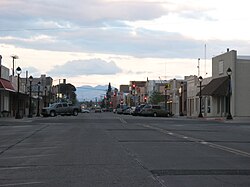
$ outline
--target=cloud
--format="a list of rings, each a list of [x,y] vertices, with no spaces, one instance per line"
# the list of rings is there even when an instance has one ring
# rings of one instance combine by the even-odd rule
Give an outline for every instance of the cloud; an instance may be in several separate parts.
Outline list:
[[[154,72],[150,71],[136,71],[128,70],[130,71],[125,72],[126,74],[137,75],[151,74]]]
[[[19,16],[20,17],[25,17],[27,16],[36,18],[41,17],[49,19],[52,17],[57,20],[67,20],[82,21],[86,22],[91,21],[91,22],[101,20],[112,20],[116,19],[121,20],[130,20],[147,19],[151,19],[159,17],[167,13],[161,3],[149,3],[145,1],[123,1],[109,2],[101,0],[78,0],[66,1],[62,2],[61,0],[45,0],[41,1],[25,0],[13,0],[11,1],[4,1],[0,3],[2,12],[10,18]],[[30,6],[27,9],[27,3]],[[16,10],[10,12],[9,10]]]
[[[70,61],[64,64],[59,66],[60,65],[55,66],[52,70],[48,72],[49,75],[56,76],[74,77],[84,75],[113,75],[121,72],[122,71],[113,61],[107,62],[101,59],[90,59],[88,60],[78,60]]]
[[[126,55],[143,58],[199,58],[203,52],[203,47],[205,42],[213,47],[211,54],[214,55],[219,51],[216,48],[238,47],[239,52],[244,47],[244,54],[249,44],[246,39],[241,41],[237,40],[232,41],[219,39],[217,40],[207,40],[203,38],[199,40],[191,38],[182,27],[178,27],[174,31],[170,28],[176,24],[171,24],[163,31],[156,31],[160,28],[150,29],[146,29],[143,25],[137,26],[134,21],[141,20],[150,20],[147,22],[153,24],[152,20],[170,14],[177,14],[179,17],[186,18],[185,21],[192,19],[203,21],[212,20],[207,11],[212,9],[203,2],[202,3],[187,1],[188,2],[170,0],[166,1],[162,0],[125,0],[74,0],[70,1],[48,0],[41,1],[25,0],[1,0],[0,5],[0,43],[7,44],[11,44],[17,47],[42,50],[57,51],[111,54],[120,55]],[[189,25],[195,29],[200,25],[196,25]],[[211,28],[211,33],[218,32]],[[128,22],[134,22],[129,26]],[[26,7],[29,3],[29,8]]]
[[[41,75],[41,74],[40,70],[34,67],[28,66],[30,67],[22,67],[22,75],[23,77],[26,76],[26,71],[28,71],[28,76],[32,75],[34,77],[40,77]]]

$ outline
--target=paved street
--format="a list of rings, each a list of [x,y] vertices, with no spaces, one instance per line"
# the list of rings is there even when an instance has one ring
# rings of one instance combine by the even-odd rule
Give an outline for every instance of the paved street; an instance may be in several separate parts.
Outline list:
[[[53,118],[25,118],[20,120],[0,119],[0,186],[43,186],[62,187],[66,186],[93,187],[205,187],[250,187],[250,124],[237,122],[222,122],[218,121],[180,118],[158,118],[127,116],[110,113],[89,113],[76,116],[57,116]]]

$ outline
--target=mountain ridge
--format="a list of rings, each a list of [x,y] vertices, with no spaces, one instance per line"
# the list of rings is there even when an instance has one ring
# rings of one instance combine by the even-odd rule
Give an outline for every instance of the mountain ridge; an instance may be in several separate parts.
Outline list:
[[[83,85],[84,86],[76,87],[76,92],[75,92],[77,96],[78,101],[88,101],[92,100],[93,101],[97,99],[98,100],[99,100],[105,96],[108,89],[108,85],[99,85],[95,86]],[[114,89],[113,86],[112,89]]]

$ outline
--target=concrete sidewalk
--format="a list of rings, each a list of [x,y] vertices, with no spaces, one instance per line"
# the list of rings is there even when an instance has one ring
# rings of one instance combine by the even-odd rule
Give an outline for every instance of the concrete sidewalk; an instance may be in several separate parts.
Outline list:
[[[0,125],[4,125],[4,122],[30,122],[34,120],[36,120],[40,118],[42,118],[42,116],[40,117],[35,116],[31,118],[26,117],[20,118],[22,119],[17,119],[14,117],[1,117],[0,120]]]
[[[179,118],[195,119],[199,120],[216,121],[228,123],[249,123],[250,125],[250,117],[233,117],[233,119],[229,120],[225,118],[227,117],[201,117],[203,118],[196,117],[182,116],[184,117],[180,116]]]

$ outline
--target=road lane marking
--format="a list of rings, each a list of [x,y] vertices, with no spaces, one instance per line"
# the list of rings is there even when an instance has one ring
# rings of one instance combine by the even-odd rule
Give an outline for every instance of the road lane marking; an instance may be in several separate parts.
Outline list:
[[[199,143],[204,144],[205,144],[205,145],[209,143],[205,141],[203,141]]]
[[[119,119],[121,123],[126,124],[128,123],[122,118],[120,117],[117,118]]]
[[[212,143],[208,143],[209,146],[215,148],[229,152],[239,155],[247,157],[250,157],[250,153],[236,149],[225,146],[224,146],[217,144]]]
[[[177,137],[183,139],[189,140],[190,142],[194,142],[202,145],[206,145],[213,148],[221,150],[232,153],[238,155],[246,157],[250,157],[250,153],[240,150],[232,148],[225,146],[220,145],[218,144],[207,142],[204,140],[196,138],[191,137],[187,137],[187,136],[180,134],[170,132],[172,131],[167,130],[157,127],[149,125],[144,124],[140,124],[144,127],[156,130],[156,131],[172,136]]]

